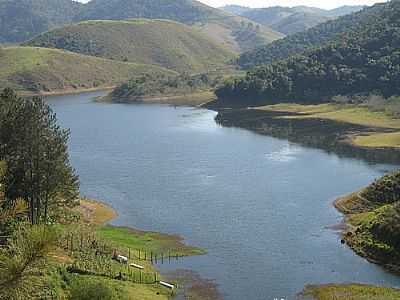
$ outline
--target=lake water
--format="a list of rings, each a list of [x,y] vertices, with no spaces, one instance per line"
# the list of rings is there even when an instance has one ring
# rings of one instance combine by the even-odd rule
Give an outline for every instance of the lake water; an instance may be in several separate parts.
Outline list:
[[[99,93],[48,98],[62,125],[71,129],[70,153],[72,162],[81,178],[81,194],[110,203],[120,214],[113,224],[182,235],[187,243],[208,249],[208,255],[183,259],[173,265],[163,265],[163,270],[178,268],[192,269],[205,278],[214,280],[225,299],[252,300],[294,299],[306,284],[356,282],[395,286],[400,286],[400,279],[359,257],[341,243],[338,233],[329,227],[342,221],[342,216],[333,208],[332,203],[336,197],[357,190],[396,165],[370,164],[361,160],[340,158],[321,150],[302,147],[286,141],[259,135],[242,129],[220,127],[214,122],[215,112],[196,108],[155,105],[94,104],[91,99]]]

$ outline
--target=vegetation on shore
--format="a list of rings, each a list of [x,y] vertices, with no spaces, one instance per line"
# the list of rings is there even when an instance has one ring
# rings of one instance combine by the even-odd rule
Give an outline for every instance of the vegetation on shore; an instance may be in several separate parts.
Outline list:
[[[166,299],[174,292],[158,284],[161,277],[152,264],[154,256],[156,261],[159,257],[203,254],[202,250],[184,245],[180,237],[102,225],[117,215],[113,209],[104,204],[85,199],[78,200],[78,179],[69,163],[67,149],[69,131],[61,129],[57,124],[56,116],[41,98],[25,99],[19,98],[12,90],[8,89],[1,94],[0,101],[0,268],[0,299],[25,299],[33,297],[43,299],[135,299],[139,300]],[[129,262],[143,265],[142,271],[117,261],[117,254],[129,257]],[[143,253],[151,253],[151,257],[143,260]]]
[[[399,258],[400,259],[400,198],[400,172],[398,171],[386,175],[374,182],[364,189],[360,191],[339,199],[334,203],[338,210],[345,214],[348,227],[343,233],[343,239],[356,253],[393,271],[400,272]]]
[[[174,74],[174,72],[155,66],[143,65],[116,61],[77,54],[60,50],[30,47],[8,47],[6,48],[0,48],[0,63],[2,67],[2,71],[0,75],[0,88],[10,87],[18,91],[22,91],[30,93],[52,92],[70,90],[70,91],[85,89],[107,87],[122,83],[130,78],[144,74],[154,73],[159,74]]]
[[[56,48],[81,54],[95,56],[120,61],[151,65],[156,65],[179,72],[194,73],[211,71],[224,65],[235,56],[232,52],[219,45],[213,40],[192,27],[172,21],[166,20],[135,19],[122,21],[114,20],[105,20],[87,21],[58,28],[42,34],[24,44],[28,46],[51,48]]]
[[[147,75],[136,77],[114,89],[109,95],[103,98],[103,100],[110,100],[116,102],[155,102],[164,103],[173,102],[173,104],[179,104],[181,98],[183,103],[201,104],[210,101],[215,97],[211,89],[219,84],[223,81],[222,75],[204,74],[194,75],[182,74],[173,76],[157,75]]]
[[[314,105],[306,105],[291,103],[285,103],[281,104],[271,105],[254,108],[263,111],[269,111],[287,113],[288,115],[278,116],[281,118],[289,118],[294,120],[317,119],[324,119],[370,127],[370,131],[366,130],[362,132],[354,133],[350,136],[350,140],[353,145],[370,148],[396,148],[400,147],[400,120],[397,115],[390,111],[381,111],[373,110],[368,105],[342,104],[333,103]]]
[[[341,285],[335,284],[329,284],[325,285],[311,285],[307,286],[303,292],[301,293],[301,297],[305,299],[322,300],[395,300],[400,298],[400,290],[392,288],[372,286],[368,285],[356,284],[345,284]]]

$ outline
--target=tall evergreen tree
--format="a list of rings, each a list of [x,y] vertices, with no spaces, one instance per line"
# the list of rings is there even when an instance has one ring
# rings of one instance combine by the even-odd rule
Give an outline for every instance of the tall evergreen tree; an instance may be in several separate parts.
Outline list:
[[[2,146],[0,153],[0,158],[7,162],[6,186],[5,193],[6,199],[12,201],[21,197],[29,203],[29,216],[32,223],[38,223],[48,218],[49,208],[59,204],[68,205],[77,199],[79,182],[70,164],[67,149],[67,144],[70,131],[61,129],[57,123],[57,118],[48,105],[41,98],[25,99],[19,98],[12,90],[6,89],[0,97],[0,114],[1,118],[0,127],[0,142]]]

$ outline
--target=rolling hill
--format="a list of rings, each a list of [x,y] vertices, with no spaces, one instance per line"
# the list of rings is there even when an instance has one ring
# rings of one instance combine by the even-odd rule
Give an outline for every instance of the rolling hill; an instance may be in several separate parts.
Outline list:
[[[36,35],[47,30],[52,27],[72,22],[75,16],[81,12],[79,11],[83,8],[83,4],[69,0],[0,0],[0,43],[18,43],[26,40]]]
[[[49,49],[29,47],[9,47],[5,48],[0,48],[0,65],[2,66],[0,74],[0,89],[7,87],[20,91],[33,93],[50,92],[65,90],[70,90],[106,87],[119,84],[131,78],[145,74],[169,74],[174,75],[174,72],[154,66],[134,64],[121,62],[77,54],[56,49]]]
[[[32,46],[63,49],[73,52],[121,61],[155,65],[181,72],[193,73],[209,71],[219,67],[233,58],[233,53],[220,46],[206,35],[191,27],[174,21],[163,20],[137,19],[136,20],[118,21],[109,20],[99,21],[88,21],[55,29],[40,35],[24,45]]]
[[[278,6],[263,8],[251,8],[232,6],[226,6],[221,8],[229,12],[240,15],[254,21],[269,27],[277,31],[288,35],[303,31],[334,18],[361,10],[363,6],[345,6],[330,10],[326,10],[318,8],[305,6],[285,7]]]
[[[93,0],[86,4],[80,4],[70,0],[0,0],[0,43],[10,43],[24,42],[38,34],[60,26],[86,20],[122,20],[136,18],[163,19],[174,20],[200,29],[218,42],[235,51],[245,51],[283,37],[283,35],[267,27],[258,24],[245,18],[233,15],[205,5],[197,1],[187,0]]]

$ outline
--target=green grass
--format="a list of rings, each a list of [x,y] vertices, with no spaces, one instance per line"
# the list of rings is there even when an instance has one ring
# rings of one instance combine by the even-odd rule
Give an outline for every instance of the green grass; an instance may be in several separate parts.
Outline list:
[[[87,21],[55,29],[41,35],[28,42],[27,45],[62,49],[82,54],[96,56],[121,61],[128,61],[133,63],[155,65],[181,72],[193,73],[209,71],[224,65],[233,58],[234,54],[194,28],[173,21],[161,20],[150,20],[138,19],[134,20],[116,21],[110,20]]]
[[[327,285],[313,285],[307,286],[302,294],[304,299],[325,300],[393,300],[400,299],[400,290],[391,288],[357,284],[329,284]]]
[[[50,49],[30,47],[9,47],[0,49],[0,63],[1,67],[0,78],[0,88],[10,87],[18,91],[26,91],[35,93],[105,87],[119,84],[137,75],[148,73],[153,73],[174,74],[174,72],[155,66],[127,63],[82,55],[55,49]]]
[[[201,249],[185,245],[179,236],[170,235],[154,232],[141,231],[125,227],[103,226],[97,229],[97,233],[99,237],[122,247],[154,253],[154,254],[161,255],[161,254],[168,255],[168,253],[174,256],[176,255],[180,256],[199,255],[206,253]]]
[[[374,132],[372,129],[370,133],[361,135],[354,135],[352,139],[352,143],[358,146],[379,148],[380,147],[389,147],[396,148],[400,147],[400,119],[395,118],[384,112],[377,112],[368,110],[368,108],[363,106],[330,104],[311,105],[291,104],[280,104],[276,105],[272,105],[256,108],[261,110],[298,113],[301,115],[292,116],[288,116],[285,118],[298,119],[307,119],[314,118],[327,119],[342,122],[366,126],[380,129],[391,130],[395,132]]]

